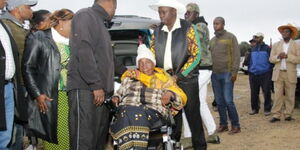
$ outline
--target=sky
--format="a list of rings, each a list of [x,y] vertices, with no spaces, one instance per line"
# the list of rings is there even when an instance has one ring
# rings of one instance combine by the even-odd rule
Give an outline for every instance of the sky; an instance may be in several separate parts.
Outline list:
[[[197,3],[200,8],[200,15],[205,17],[205,18],[208,23],[211,39],[214,35],[214,32],[212,24],[214,18],[220,16],[225,17],[225,29],[230,32],[236,35],[239,42],[245,41],[249,41],[255,33],[262,32],[265,36],[265,41],[268,45],[270,42],[270,38],[272,38],[273,43],[280,40],[281,36],[277,29],[280,25],[284,25],[290,23],[296,26],[300,26],[300,0],[177,0],[185,5],[191,2]],[[155,19],[159,19],[157,12],[149,8],[149,5],[156,3],[159,0],[117,0],[118,4],[117,8],[116,15],[136,15]],[[68,8],[75,12],[82,8],[88,7],[93,4],[94,0],[39,0],[38,4],[32,10],[46,9],[52,11],[64,8]],[[183,15],[181,15],[182,19]]]

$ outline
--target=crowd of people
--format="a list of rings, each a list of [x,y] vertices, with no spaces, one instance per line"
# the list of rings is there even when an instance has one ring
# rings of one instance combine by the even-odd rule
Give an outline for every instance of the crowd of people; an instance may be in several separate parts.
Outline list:
[[[237,39],[235,35],[225,30],[225,18],[217,17],[213,20],[214,37],[210,38],[208,24],[200,13],[199,6],[195,3],[190,3],[185,6],[176,0],[160,0],[149,7],[158,13],[161,23],[154,26],[150,46],[140,43],[137,51],[136,64],[136,69],[128,69],[115,58],[107,25],[113,17],[117,8],[117,0],[96,0],[91,7],[82,9],[75,13],[68,9],[61,9],[51,13],[47,10],[39,10],[34,12],[30,9],[37,4],[37,0],[0,0],[0,8],[2,12],[0,19],[0,150],[23,150],[23,138],[27,135],[31,147],[35,149],[39,138],[43,140],[43,149],[48,150],[104,150],[107,143],[107,137],[111,136],[117,145],[118,149],[147,149],[150,130],[158,120],[162,120],[169,115],[176,121],[171,137],[178,142],[184,138],[192,138],[192,148],[196,150],[207,150],[207,143],[221,144],[219,134],[227,131],[230,136],[241,132],[239,115],[234,102],[234,84],[237,78],[240,64],[240,52]],[[251,111],[249,115],[259,114],[260,106],[259,92],[261,86],[264,96],[264,116],[272,115],[271,123],[279,122],[283,115],[285,121],[293,121],[292,113],[295,103],[295,90],[297,81],[296,66],[300,61],[300,44],[293,40],[298,34],[297,28],[291,25],[282,25],[278,29],[282,36],[282,40],[270,47],[263,42],[264,33],[256,33],[250,41],[251,45],[244,63],[249,69],[249,80],[251,93]],[[220,118],[218,128],[207,104],[207,87],[211,80],[216,104]],[[112,122],[111,107],[106,101],[111,99],[112,105],[117,106],[117,111]],[[119,75],[121,79],[121,85],[119,89],[114,89],[114,77]],[[274,100],[270,100],[273,88],[275,93]],[[204,129],[207,129],[208,136],[206,140]],[[231,127],[227,126],[229,117]],[[186,19],[179,19],[180,14]],[[27,19],[31,24],[26,23]]]

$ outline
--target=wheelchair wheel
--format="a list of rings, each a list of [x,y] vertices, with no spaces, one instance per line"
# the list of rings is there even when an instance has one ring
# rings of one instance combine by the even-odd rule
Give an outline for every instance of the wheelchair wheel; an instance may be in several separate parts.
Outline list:
[[[164,143],[159,143],[156,148],[155,150],[164,150]]]
[[[174,146],[174,150],[183,150],[183,146],[180,142],[176,142]]]
[[[164,150],[183,150],[183,145],[179,142],[173,143],[175,142],[167,141],[169,142],[165,142],[163,146],[164,146],[163,149]]]
[[[174,147],[173,143],[170,141],[166,142],[164,144],[164,150],[175,150]]]

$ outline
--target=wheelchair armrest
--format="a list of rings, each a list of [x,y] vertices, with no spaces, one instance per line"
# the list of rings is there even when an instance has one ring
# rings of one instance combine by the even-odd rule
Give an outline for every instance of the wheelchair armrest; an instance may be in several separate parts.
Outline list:
[[[153,130],[160,130],[160,128],[164,125],[165,125],[164,121],[163,120],[159,120],[155,122],[152,126],[150,130],[152,131]]]
[[[161,133],[167,133],[168,131],[168,126],[162,126],[160,129]]]

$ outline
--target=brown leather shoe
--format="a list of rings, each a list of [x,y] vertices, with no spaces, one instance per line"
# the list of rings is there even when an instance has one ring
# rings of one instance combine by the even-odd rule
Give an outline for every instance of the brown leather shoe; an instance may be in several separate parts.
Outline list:
[[[222,133],[223,132],[228,131],[228,126],[219,126],[219,128],[217,130],[218,133]]]
[[[240,127],[232,127],[231,132],[230,130],[228,134],[232,135],[238,133],[242,132],[241,131]]]

